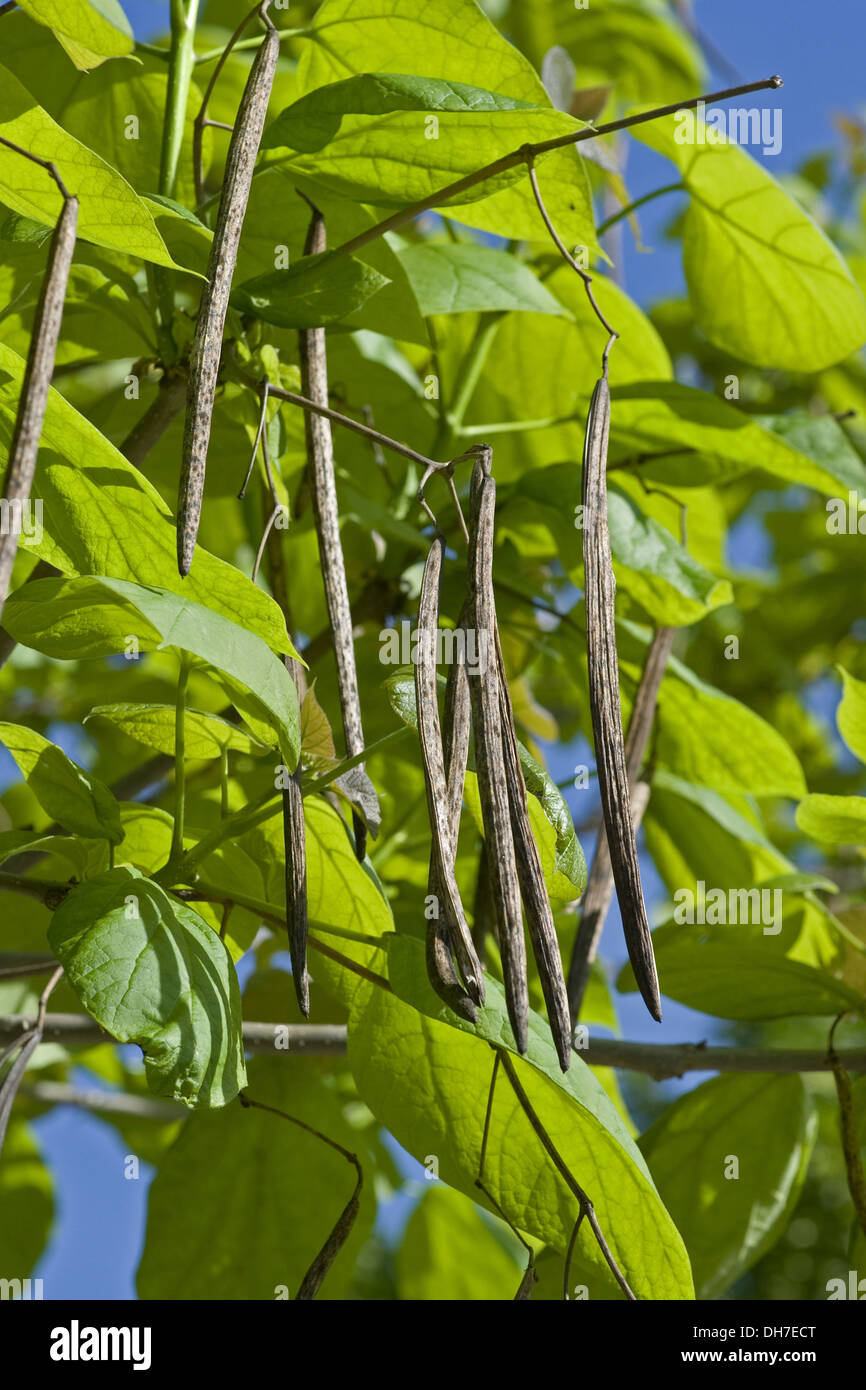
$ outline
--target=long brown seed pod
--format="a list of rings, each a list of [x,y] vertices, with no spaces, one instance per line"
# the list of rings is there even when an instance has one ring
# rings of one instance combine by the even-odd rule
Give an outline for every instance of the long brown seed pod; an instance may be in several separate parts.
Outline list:
[[[610,395],[607,377],[603,375],[595,385],[588,417],[583,462],[583,546],[590,704],[600,792],[608,843],[627,947],[637,984],[653,1018],[662,1020],[659,987],[642,888],[632,818],[619,695],[619,678],[615,628],[615,586],[608,529],[606,468],[610,414]]]
[[[444,921],[437,930],[442,936],[442,943],[428,941],[428,960],[432,955],[439,970],[431,978],[433,985],[450,983],[444,955],[449,945],[453,948],[467,994],[475,1005],[484,1003],[484,988],[481,966],[474,948],[455,876],[456,845],[449,808],[449,790],[439,716],[435,651],[441,574],[445,545],[443,538],[437,535],[431,546],[423,575],[418,615],[415,684],[417,714],[429,817],[431,826],[439,913]],[[455,785],[457,764],[452,750],[451,762],[455,767]]]
[[[227,308],[252,179],[280,49],[279,32],[268,17],[266,2],[258,10],[268,28],[264,41],[258,49],[247,80],[230,143],[215,232],[191,350],[182,466],[178,503],[178,566],[182,577],[189,573],[194,553],[202,506],[208,448]]]
[[[352,1231],[359,1209],[362,1178],[360,1170],[355,1190],[332,1230],[324,1245],[311,1264],[304,1277],[294,1301],[311,1301],[315,1299],[327,1274]]]
[[[529,820],[526,787],[521,767],[513,714],[498,632],[495,628],[495,652],[499,686],[499,701],[503,740],[503,759],[517,868],[525,913],[552,1034],[561,1068],[565,1072],[569,1068],[572,1054],[570,1013],[557,933],[538,851]]]
[[[602,825],[581,908],[580,924],[575,939],[567,983],[571,1019],[576,1023],[588,984],[614,888],[613,873],[605,830]],[[662,627],[654,634],[637,690],[625,743],[625,754],[631,799],[632,828],[637,832],[649,799],[649,785],[637,780],[652,727],[659,690],[674,637],[674,628]]]
[[[294,985],[298,1005],[304,1017],[308,1017],[310,1009],[309,982],[307,969],[308,915],[305,828],[300,762],[282,794],[282,801],[285,865],[285,885],[287,924]],[[287,628],[291,629],[288,587],[281,538],[276,530],[270,529],[267,545],[269,576],[273,595],[286,620]],[[283,660],[293,679],[300,703],[305,687],[304,669],[294,657],[286,655]]]
[[[311,474],[313,506],[327,607],[332,629],[342,719],[347,755],[354,758],[365,747],[354,649],[353,626],[339,525],[339,513],[334,467],[334,449],[330,422],[326,417],[305,412],[307,456]],[[316,404],[328,406],[328,381],[325,328],[299,331],[302,390]],[[314,208],[304,251],[305,255],[319,254],[326,250],[326,230],[322,214]],[[366,849],[366,827],[356,814],[353,818],[356,854],[363,861]]]
[[[444,765],[446,780],[446,815],[452,848],[456,856],[470,733],[470,698],[464,656],[457,645],[447,681],[442,732]],[[449,923],[447,912],[447,896],[442,887],[435,835],[432,843],[428,883],[428,900],[432,899],[438,911],[427,922],[427,970],[433,988],[455,1013],[473,1023],[478,1019],[476,1006],[464,989],[454,968],[451,943],[453,931],[458,925]],[[457,635],[465,631],[462,613],[456,629]]]
[[[488,843],[491,886],[498,925],[507,1007],[517,1048],[522,1054],[527,1048],[529,1005],[521,901],[510,812],[500,702],[500,682],[496,651],[496,623],[492,572],[496,485],[490,473],[490,449],[476,460],[472,478],[469,565],[470,610],[478,644],[479,672],[469,672],[476,765],[485,839]]]
[[[79,199],[66,193],[62,187],[64,204],[52,236],[48,259],[35,316],[20,399],[9,454],[3,497],[8,506],[3,507],[4,532],[0,536],[0,615],[7,599],[19,538],[19,513],[30,499],[41,433],[53,371],[69,274],[76,241]]]

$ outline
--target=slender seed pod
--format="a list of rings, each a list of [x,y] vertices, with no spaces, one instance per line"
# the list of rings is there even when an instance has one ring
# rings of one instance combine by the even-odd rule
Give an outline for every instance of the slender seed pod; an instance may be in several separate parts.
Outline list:
[[[347,755],[354,758],[365,747],[354,649],[353,626],[339,525],[339,510],[335,479],[333,439],[329,418],[309,412],[305,413],[306,448],[311,475],[313,508],[327,607],[333,635],[340,705]],[[302,390],[316,405],[328,407],[328,379],[325,328],[299,331]],[[314,209],[304,250],[305,255],[321,254],[326,248],[326,231],[323,216]],[[366,849],[366,826],[356,814],[353,818],[356,855],[359,860],[364,860]]]
[[[201,513],[209,439],[227,309],[254,168],[267,111],[280,48],[279,32],[262,10],[262,15],[269,28],[253,62],[235,123],[227,157],[225,176],[212,246],[190,357],[183,457],[178,503],[178,565],[181,576],[187,576],[192,563]]]
[[[432,831],[440,915],[444,915],[447,934],[443,946],[453,948],[467,993],[474,1005],[484,1004],[484,990],[481,966],[473,945],[454,871],[456,847],[448,810],[449,794],[439,716],[435,651],[441,572],[445,546],[442,537],[435,537],[429,553],[423,575],[418,617],[415,674],[416,705],[429,817]],[[442,948],[437,948],[436,958],[442,966]],[[447,966],[440,982],[447,981]],[[428,952],[432,953],[434,947],[428,943]]]
[[[594,389],[588,417],[583,462],[583,545],[590,704],[600,793],[612,868],[628,951],[638,986],[652,1016],[661,1021],[660,993],[642,889],[632,818],[619,695],[619,678],[615,628],[615,589],[607,515],[607,453],[610,413],[610,395],[607,377],[602,375]]]
[[[526,918],[539,977],[544,995],[552,1034],[561,1068],[565,1073],[569,1068],[572,1054],[570,1013],[558,937],[538,851],[529,820],[526,786],[520,764],[519,751],[498,631],[495,630],[496,661],[499,680],[500,713],[503,735],[504,765],[517,867]]]
[[[0,615],[7,599],[18,544],[21,511],[31,495],[39,444],[53,371],[70,269],[75,246],[79,203],[76,197],[67,195],[51,240],[47,266],[36,311],[22,388],[10,449],[3,496],[8,505],[3,508],[5,525],[0,540]]]
[[[298,1005],[304,1017],[308,1017],[310,1008],[309,980],[307,969],[308,921],[305,824],[300,762],[291,779],[282,792],[283,832],[284,839],[286,916],[294,986]],[[291,617],[286,569],[280,534],[272,528],[267,538],[268,569],[272,593],[286,621],[287,630],[291,631]],[[305,669],[293,656],[285,655],[284,662],[292,677],[300,704],[305,692]]]
[[[446,782],[446,813],[452,848],[456,854],[470,734],[470,699],[464,656],[458,643],[447,681],[442,735]],[[449,923],[447,912],[447,896],[442,887],[441,873],[434,836],[428,879],[428,897],[438,908],[427,924],[427,970],[433,988],[455,1013],[472,1023],[477,1021],[477,1007],[464,989],[454,968],[451,941],[456,924]],[[455,632],[464,633],[462,614]]]
[[[362,1186],[362,1178],[359,1172],[358,1182],[352,1196],[337,1221],[327,1240],[305,1274],[294,1301],[312,1301],[316,1296],[327,1274],[350,1234],[359,1210],[360,1194]]]
[[[530,1301],[533,1289],[538,1280],[533,1253],[531,1253],[524,1273],[513,1301]]]
[[[496,484],[490,474],[490,450],[475,465],[472,482],[469,563],[469,586],[472,621],[478,641],[479,671],[469,675],[475,743],[475,758],[485,839],[488,843],[491,888],[499,927],[501,954],[508,1012],[518,1050],[523,1054],[527,1048],[529,1005],[521,902],[511,821],[500,709],[500,682],[496,651],[496,627],[492,572]]]

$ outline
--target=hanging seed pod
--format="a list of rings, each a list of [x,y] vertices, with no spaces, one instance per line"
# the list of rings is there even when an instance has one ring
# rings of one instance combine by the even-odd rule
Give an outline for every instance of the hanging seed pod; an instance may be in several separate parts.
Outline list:
[[[602,828],[581,906],[580,922],[575,939],[567,980],[569,1004],[573,1024],[576,1024],[597,951],[614,888],[613,875],[606,834]],[[625,743],[625,753],[631,800],[631,815],[634,832],[638,829],[648,803],[650,790],[648,784],[637,780],[652,728],[658,694],[676,630],[662,627],[654,634],[636,693]]]
[[[351,1232],[358,1213],[362,1180],[360,1176],[355,1191],[340,1216],[327,1240],[305,1274],[294,1301],[312,1301],[316,1297],[327,1274]]]
[[[528,1263],[513,1301],[527,1301],[531,1300],[533,1289],[538,1280],[537,1272],[535,1266],[534,1257],[531,1253]]]
[[[446,815],[452,848],[456,855],[470,733],[470,698],[464,657],[457,643],[455,659],[450,667],[446,689],[444,721],[442,730],[444,762],[447,783],[446,796]],[[473,1023],[478,1019],[476,1006],[463,988],[453,964],[451,941],[458,924],[449,922],[446,909],[447,897],[442,887],[442,874],[434,841],[431,850],[430,868],[428,878],[428,897],[437,907],[436,914],[427,921],[427,963],[428,975],[435,991],[459,1016]],[[462,614],[456,630],[458,634],[464,631]]]
[[[503,758],[517,868],[525,913],[552,1034],[561,1068],[565,1073],[569,1068],[572,1054],[570,1013],[557,933],[539,855],[529,820],[526,786],[520,764],[519,751],[498,631],[495,629],[496,664],[499,679],[500,717],[503,734]]]
[[[208,448],[227,308],[252,179],[280,49],[279,33],[262,10],[268,30],[253,62],[236,119],[226,161],[225,176],[211,252],[190,356],[183,458],[177,511],[178,565],[181,576],[188,575],[192,562],[201,513]]]
[[[300,762],[289,783],[282,791],[282,801],[285,871],[286,917],[294,986],[298,1005],[304,1017],[308,1017],[310,1008],[309,981],[307,969],[308,918],[305,825]],[[288,585],[283,549],[279,533],[272,528],[267,537],[268,570],[272,594],[284,617],[288,631],[292,631]],[[293,680],[300,705],[305,691],[304,667],[293,656],[285,655],[284,662]],[[266,464],[269,468],[268,455],[265,451]]]
[[[469,606],[479,651],[479,672],[468,674],[475,742],[475,758],[495,915],[498,922],[506,1000],[513,1033],[519,1052],[524,1053],[527,1047],[529,1004],[520,891],[510,813],[500,702],[500,682],[496,651],[496,626],[492,571],[496,484],[490,474],[490,450],[476,461],[472,479],[469,563]]]
[[[608,845],[627,947],[637,984],[652,1016],[661,1021],[660,994],[642,889],[632,818],[619,695],[619,679],[615,626],[615,589],[607,515],[607,453],[610,415],[610,395],[607,377],[602,375],[594,389],[588,417],[583,462],[583,546],[590,704],[599,784]]]
[[[469,692],[464,660],[458,648],[457,657],[450,667],[446,691],[443,730],[443,749],[446,778],[446,815],[451,844],[456,856],[470,730]],[[433,988],[455,1013],[472,1023],[477,1021],[477,1007],[464,989],[454,968],[451,941],[459,924],[448,920],[447,906],[448,898],[442,886],[442,873],[434,839],[432,846],[428,879],[428,899],[437,909],[427,923],[427,970]],[[462,630],[462,616],[456,632]]]
[[[47,266],[35,315],[22,388],[10,449],[3,496],[9,507],[3,511],[10,520],[9,528],[0,537],[0,615],[7,598],[18,545],[19,529],[16,516],[30,499],[41,433],[53,371],[70,269],[76,242],[78,199],[65,194],[64,205],[52,236]]]
[[[353,626],[339,525],[339,511],[335,477],[333,441],[330,421],[323,416],[305,412],[307,457],[311,474],[313,509],[327,606],[333,637],[341,713],[347,753],[352,758],[365,747],[354,648]],[[316,328],[299,332],[302,391],[312,401],[327,408],[329,396],[325,329]],[[304,250],[305,255],[321,254],[326,248],[326,231],[323,216],[314,208]],[[363,861],[366,851],[366,826],[357,814],[353,817],[356,857]]]
[[[431,982],[451,988],[445,958],[449,946],[453,949],[468,996],[475,1005],[484,1004],[484,990],[481,966],[474,948],[455,876],[456,840],[452,832],[452,818],[449,812],[449,790],[439,717],[435,652],[438,622],[439,590],[445,545],[442,537],[435,537],[423,573],[417,628],[415,687],[419,736],[421,745],[428,809],[433,839],[433,853],[440,922],[431,924],[442,941],[428,942],[428,960],[432,957],[436,971]],[[456,799],[457,763],[452,746],[451,763],[455,771],[450,803]]]

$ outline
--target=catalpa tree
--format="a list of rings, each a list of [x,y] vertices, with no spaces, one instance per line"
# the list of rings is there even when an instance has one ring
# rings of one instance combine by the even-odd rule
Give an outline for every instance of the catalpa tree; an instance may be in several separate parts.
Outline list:
[[[2,7],[0,416],[5,472],[0,543],[5,768],[0,925],[0,1276],[23,1294],[52,1228],[52,1183],[33,1122],[55,1104],[84,1103],[119,1133],[124,1177],[154,1172],[137,1286],[141,1299],[637,1299],[858,1297],[866,1252],[863,846],[866,842],[866,674],[860,605],[866,471],[862,196],[866,165],[862,127],[783,186],[764,167],[781,144],[781,77],[763,72],[721,91],[685,4],[426,1],[172,2],[170,34],[137,44],[117,0],[26,0]],[[623,285],[623,238],[641,239],[642,204],[665,197],[687,291],[644,312]],[[663,180],[640,198],[629,188],[629,149],[652,149]],[[402,1193],[413,1209],[399,1236],[373,1221]],[[740,538],[759,531],[769,563],[746,564]],[[640,1037],[620,1037],[616,992],[625,1000]],[[620,951],[614,897],[630,962],[613,978]],[[656,871],[650,925],[642,879]],[[671,1091],[664,1078],[715,1073]]]

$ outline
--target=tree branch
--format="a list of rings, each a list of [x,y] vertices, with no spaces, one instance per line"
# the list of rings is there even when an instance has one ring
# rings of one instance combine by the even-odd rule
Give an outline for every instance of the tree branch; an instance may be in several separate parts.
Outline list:
[[[574,1049],[587,1064],[646,1074],[659,1081],[695,1072],[796,1074],[801,1073],[832,1073],[834,1065],[826,1051],[815,1049],[789,1049],[706,1045],[702,1043],[651,1044],[617,1039],[591,1037],[586,1047]],[[342,1025],[286,1025],[256,1021],[243,1023],[243,1046],[251,1052],[275,1051],[279,1055],[331,1056],[344,1054],[346,1047],[346,1028]],[[43,1031],[43,1039],[75,1046],[115,1042],[89,1015],[47,1014]],[[866,1048],[838,1049],[835,1062],[854,1074],[866,1072]],[[32,1027],[34,1019],[28,1015],[0,1015],[0,1038],[13,1038]],[[387,982],[363,968],[359,973],[379,987],[387,986]],[[322,952],[332,957],[337,954],[329,947]],[[310,941],[317,949],[323,944]]]

